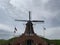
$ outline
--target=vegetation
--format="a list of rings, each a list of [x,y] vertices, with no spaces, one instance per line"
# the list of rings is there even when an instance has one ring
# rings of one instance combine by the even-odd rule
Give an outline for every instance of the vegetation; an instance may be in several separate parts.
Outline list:
[[[5,40],[1,39],[0,41],[0,45],[7,45],[12,41],[18,37],[16,37],[8,40]],[[56,45],[60,45],[60,40],[52,40],[44,39],[49,43],[54,43]]]
[[[60,45],[60,40],[50,40],[50,43],[54,43],[56,45]]]
[[[7,45],[8,41],[6,40],[1,39],[0,41],[0,45]]]
[[[13,37],[15,38],[12,38],[8,40],[1,39],[0,41],[0,45],[7,45],[12,41],[16,39],[18,37]]]

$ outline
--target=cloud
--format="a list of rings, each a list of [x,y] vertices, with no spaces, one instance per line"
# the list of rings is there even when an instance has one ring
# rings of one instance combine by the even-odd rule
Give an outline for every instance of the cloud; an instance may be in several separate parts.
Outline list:
[[[51,24],[53,27],[57,27],[60,26],[60,14],[56,16],[52,19]]]
[[[4,24],[0,24],[0,29],[8,31],[9,30],[10,32],[10,27],[9,26]]]
[[[4,24],[0,24],[0,39],[8,39],[12,37],[13,36],[13,32],[11,31],[9,26]]]
[[[60,32],[60,27],[55,27],[53,28],[47,28],[46,33],[45,34],[46,38],[51,39],[60,39],[60,34],[59,36]]]
[[[59,3],[60,5],[60,0],[56,1],[58,0],[50,0],[46,5],[46,9],[47,9],[53,12],[58,11],[60,10],[60,6]]]
[[[20,34],[21,34],[19,31],[18,29],[18,33],[17,31],[15,35],[14,33],[14,29],[8,25],[4,24],[0,24],[0,39],[6,39],[7,40],[11,38],[19,35]]]
[[[12,32],[0,29],[0,39],[7,39],[7,40],[13,37],[13,33]]]
[[[10,3],[10,0],[0,0],[0,9],[2,12],[4,12],[5,15],[8,16],[12,17],[13,19],[14,17],[20,17],[16,15],[19,15],[20,11],[22,13],[22,11],[19,10],[19,9],[17,9]],[[3,14],[3,13],[2,14]]]
[[[46,1],[38,0],[36,1],[36,0],[33,0],[33,1],[27,1],[27,0],[25,0],[25,3],[24,0],[20,0],[18,1],[18,0],[16,0],[17,1],[16,3],[12,3],[12,5],[16,6],[16,8],[21,7],[22,4],[23,8],[22,10],[24,10],[25,13],[25,10],[24,9],[31,10],[32,11],[32,19],[36,19],[36,20],[39,20],[43,18],[46,21],[46,24],[45,24],[47,28],[49,27],[49,28],[54,28],[55,27],[55,28],[58,27],[59,24],[58,24],[60,21],[59,20],[60,18],[59,18],[59,0],[57,1],[56,0],[45,0]],[[54,32],[52,30],[55,30],[55,29],[52,29],[47,31],[51,34],[51,32]],[[21,5],[20,5],[20,3],[17,3],[17,2],[21,2]],[[27,3],[27,2],[30,2],[30,3]],[[18,5],[17,7],[16,5]],[[17,4],[15,5],[15,4]],[[11,0],[12,1],[12,0]],[[15,1],[15,0],[14,1]],[[19,5],[18,4],[19,4]],[[57,14],[58,14],[58,15]],[[55,26],[56,26],[56,27]],[[58,28],[57,28],[58,29]],[[58,32],[59,32],[59,31]],[[54,34],[55,34],[55,33]]]
[[[4,30],[11,30],[12,31],[15,25],[16,26],[17,23],[18,23],[17,27],[18,27],[18,33],[20,33],[20,32],[25,32],[23,31],[24,29],[23,28],[25,28],[25,27],[23,27],[22,23],[21,24],[17,22],[15,23],[15,21],[14,20],[16,18],[25,20],[24,19],[28,19],[28,11],[31,10],[32,13],[31,12],[32,20],[39,20],[42,19],[45,20],[45,25],[47,28],[50,28],[46,31],[50,34],[47,35],[48,39],[53,34],[54,37],[51,37],[51,38],[55,38],[55,37],[58,38],[58,36],[55,36],[58,35],[59,32],[60,32],[59,30],[59,28],[56,27],[60,27],[60,20],[59,20],[60,19],[60,16],[59,15],[60,15],[60,8],[59,9],[60,5],[59,5],[60,3],[59,3],[60,1],[58,0],[57,2],[56,0],[0,0],[0,17],[1,19],[0,19],[0,23],[2,23],[2,24],[0,24],[0,27],[2,29],[2,26]],[[38,31],[41,29],[38,27]],[[56,28],[58,31],[57,32],[53,32],[56,31]],[[53,28],[55,28],[53,29]],[[19,31],[21,31],[19,32]],[[12,17],[12,18],[11,17]],[[13,19],[14,18],[14,19]],[[20,25],[19,24],[20,24]],[[39,25],[38,25],[39,26]],[[37,29],[36,29],[37,30]],[[50,29],[51,29],[51,30]],[[42,32],[41,32],[42,33]],[[58,32],[58,33],[57,32]],[[39,34],[39,33],[38,34]]]
[[[51,12],[53,14],[50,14],[54,17],[51,18],[50,16],[51,20],[51,26],[54,27],[60,26],[60,19],[59,21],[60,17],[60,7],[59,3],[60,5],[60,0],[56,1],[57,0],[49,0],[48,3],[47,2],[45,7],[47,8],[45,8],[46,10]]]

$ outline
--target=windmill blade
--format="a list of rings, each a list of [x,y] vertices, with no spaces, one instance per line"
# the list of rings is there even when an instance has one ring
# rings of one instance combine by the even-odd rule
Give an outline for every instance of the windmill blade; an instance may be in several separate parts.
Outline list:
[[[15,21],[20,21],[27,22],[29,20],[21,20],[15,19]]]
[[[33,20],[32,22],[43,22],[44,24],[44,21],[42,19],[41,21],[37,20]]]
[[[31,12],[29,10],[29,22],[31,19]]]

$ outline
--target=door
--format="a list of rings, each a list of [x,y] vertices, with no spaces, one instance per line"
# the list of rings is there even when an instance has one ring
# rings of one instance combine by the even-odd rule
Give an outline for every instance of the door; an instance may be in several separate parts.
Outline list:
[[[31,39],[25,41],[27,42],[24,44],[29,45],[33,45],[33,40],[29,40]]]

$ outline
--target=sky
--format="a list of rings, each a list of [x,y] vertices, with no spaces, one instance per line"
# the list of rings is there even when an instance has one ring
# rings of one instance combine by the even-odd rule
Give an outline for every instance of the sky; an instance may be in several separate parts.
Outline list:
[[[1,31],[0,35],[0,39],[8,39],[14,36],[21,35],[23,32],[24,34],[25,29],[26,25],[25,27],[26,22],[16,22],[15,19],[26,20],[28,20],[29,16],[29,13],[27,12],[31,11],[31,16],[32,20],[43,20],[46,22],[44,23],[33,23],[34,25],[33,24],[34,30],[34,31],[37,35],[42,36],[44,36],[43,27],[45,27],[46,28],[45,33],[45,37],[49,39],[60,39],[60,34],[59,36],[60,32],[60,0],[0,0],[0,33]],[[17,29],[17,31],[15,35],[14,33],[14,27],[18,28]]]

